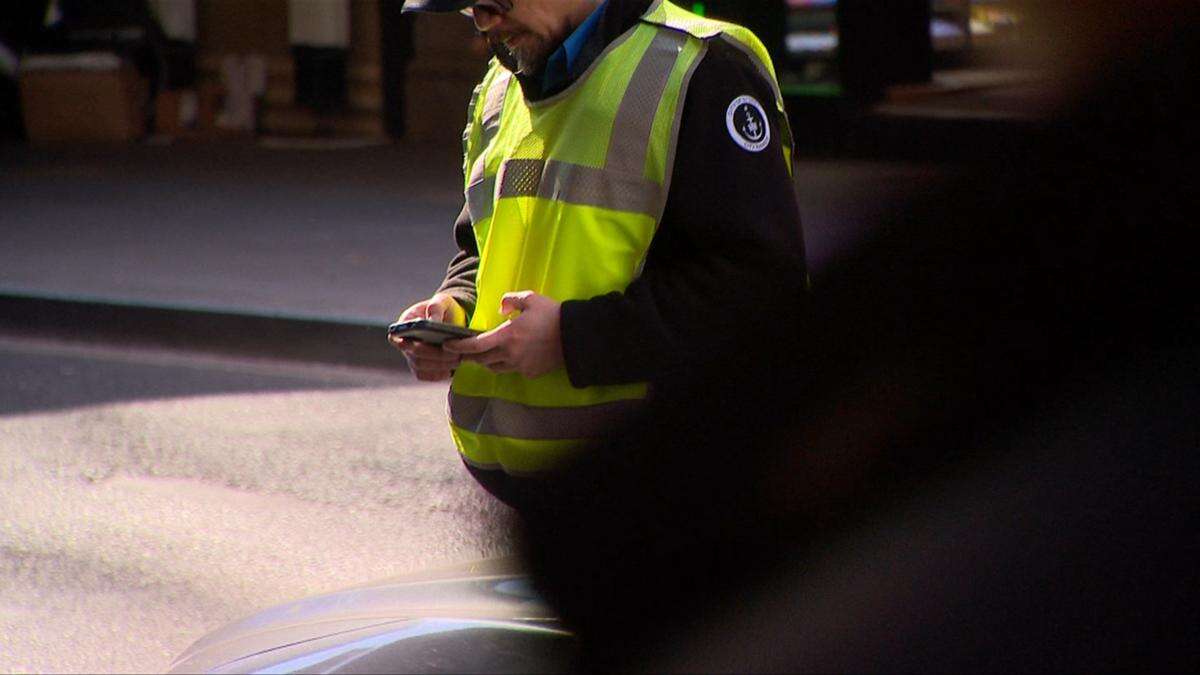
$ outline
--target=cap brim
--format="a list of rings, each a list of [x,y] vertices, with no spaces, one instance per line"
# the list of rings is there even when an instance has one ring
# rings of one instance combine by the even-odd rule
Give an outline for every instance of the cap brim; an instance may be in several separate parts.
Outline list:
[[[405,0],[401,13],[416,12],[457,12],[470,7],[474,4],[472,0]]]

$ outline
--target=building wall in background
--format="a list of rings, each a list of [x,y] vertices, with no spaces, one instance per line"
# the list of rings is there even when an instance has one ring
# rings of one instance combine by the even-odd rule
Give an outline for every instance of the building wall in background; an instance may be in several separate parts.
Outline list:
[[[319,47],[331,47],[342,48],[347,47],[351,38],[350,19],[350,9],[348,0],[321,0],[317,2],[310,0],[289,0],[288,14],[289,32],[292,44]]]
[[[203,58],[212,55],[220,56],[228,54],[261,54],[270,60],[287,57],[290,49],[288,33],[288,0],[199,0],[197,4],[197,41]]]
[[[196,0],[150,0],[150,4],[160,22],[165,33],[169,38],[186,42],[195,42],[197,33],[196,12]]]
[[[408,67],[405,101],[407,131],[406,137],[417,141],[437,143],[460,143],[472,90],[484,74],[488,57],[470,21],[460,15],[417,16],[413,34],[415,55]]]
[[[179,104],[195,91],[199,98],[198,130],[206,133],[220,116],[227,89],[223,89],[223,62],[229,57],[259,57],[265,65],[267,84],[259,106],[259,130],[269,134],[306,135],[329,132],[342,136],[385,137],[385,77],[383,60],[384,4],[395,0],[353,0],[348,3],[350,24],[337,27],[348,53],[346,106],[339,111],[318,113],[295,105],[296,71],[289,26],[307,26],[317,33],[326,28],[320,0],[296,3],[282,0],[149,0],[169,38],[186,46],[189,77],[167,87],[174,103],[163,108],[157,129],[161,133],[179,133],[183,128],[160,123],[180,117]],[[400,23],[398,50],[402,57],[389,64],[389,69],[402,75],[392,79],[394,116],[401,116],[405,141],[459,143],[471,90],[484,71],[487,58],[469,20],[459,16],[399,16],[389,13],[388,20]],[[310,16],[292,18],[291,11],[308,6],[314,11]]]

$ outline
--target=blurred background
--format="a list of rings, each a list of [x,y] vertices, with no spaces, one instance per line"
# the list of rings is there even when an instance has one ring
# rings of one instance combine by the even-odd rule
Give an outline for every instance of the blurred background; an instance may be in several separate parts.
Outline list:
[[[612,441],[652,464],[611,468],[611,492],[561,505],[590,526],[530,532],[530,555],[558,607],[591,641],[592,666],[830,671],[1194,666],[1194,550],[1186,515],[1195,505],[1195,268],[1182,241],[1195,223],[1194,195],[1185,188],[1196,163],[1194,2],[1002,0],[710,0],[682,5],[754,28],[773,52],[798,144],[795,178],[815,292],[803,356],[780,369],[758,342],[746,373],[731,381],[719,360],[681,393],[680,406]],[[469,21],[460,16],[404,16],[387,0],[18,0],[0,3],[0,671],[160,671],[198,636],[270,604],[418,570],[519,552],[512,513],[486,496],[463,471],[443,426],[444,388],[418,384],[384,342],[383,326],[437,286],[455,249],[450,226],[462,206],[461,135],[469,96],[488,58]],[[745,462],[688,462],[723,457],[732,447]]]
[[[453,251],[448,225],[460,205],[460,140],[470,92],[486,66],[486,49],[468,21],[459,16],[402,16],[399,2],[368,0],[20,0],[0,8],[0,157],[5,169],[6,229],[11,241],[0,259],[0,287],[11,296],[59,296],[378,323],[429,291]],[[1046,134],[1056,105],[1069,95],[1063,40],[1097,17],[1082,9],[1062,21],[1037,3],[994,0],[710,1],[686,3],[690,10],[747,24],[763,37],[774,55],[799,150],[797,182],[812,263],[819,265],[862,234],[870,217],[892,196],[937,181],[957,165],[1006,156],[1014,144]]]
[[[486,57],[469,24],[454,17],[402,17],[398,3],[373,0],[262,0],[246,3],[229,0],[101,0],[96,2],[23,0],[5,5],[3,18],[0,105],[3,137],[41,142],[135,140],[158,135],[196,139],[234,133],[268,136],[456,141],[464,95],[476,81]],[[866,145],[863,115],[950,112],[975,119],[1016,118],[1025,113],[1030,89],[1043,82],[1042,64],[1029,49],[1034,38],[1032,4],[1016,0],[900,0],[884,3],[826,0],[709,1],[686,3],[693,11],[740,22],[754,29],[770,47],[798,126],[800,146],[809,151],[841,151]]]

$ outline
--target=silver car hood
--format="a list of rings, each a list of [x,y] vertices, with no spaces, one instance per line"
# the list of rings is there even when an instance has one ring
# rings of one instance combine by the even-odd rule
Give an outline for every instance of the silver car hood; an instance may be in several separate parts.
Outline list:
[[[171,673],[325,672],[330,673],[410,672],[554,672],[569,668],[575,641],[534,591],[528,577],[520,573],[512,558],[474,563],[456,568],[380,582],[283,604],[233,623],[203,637],[175,660]]]

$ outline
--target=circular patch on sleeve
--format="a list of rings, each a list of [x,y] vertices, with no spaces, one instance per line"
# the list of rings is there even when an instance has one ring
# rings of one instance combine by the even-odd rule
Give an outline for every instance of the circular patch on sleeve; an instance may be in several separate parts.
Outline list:
[[[750,96],[741,96],[733,100],[727,110],[727,127],[734,142],[744,149],[750,152],[761,152],[769,145],[771,138],[771,131],[767,114],[762,105],[754,98]]]

